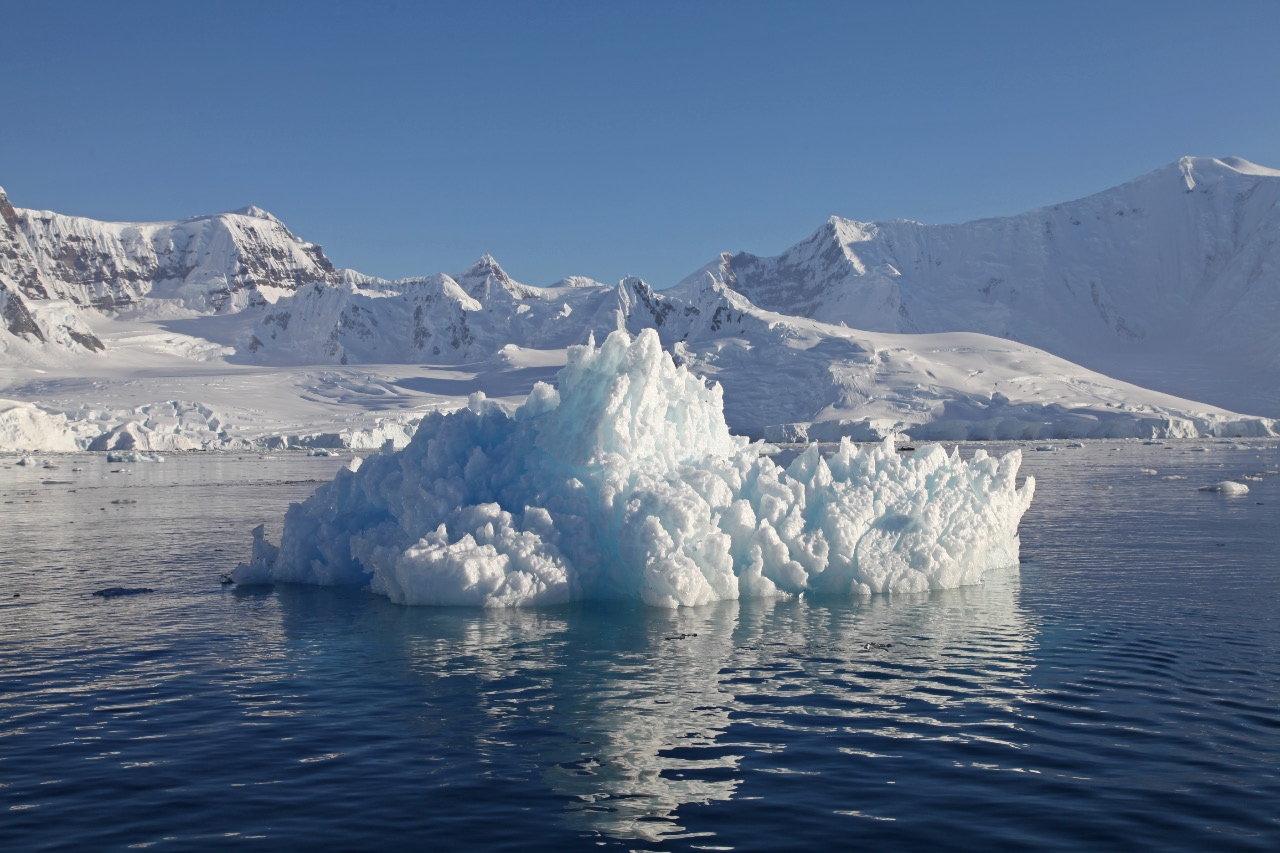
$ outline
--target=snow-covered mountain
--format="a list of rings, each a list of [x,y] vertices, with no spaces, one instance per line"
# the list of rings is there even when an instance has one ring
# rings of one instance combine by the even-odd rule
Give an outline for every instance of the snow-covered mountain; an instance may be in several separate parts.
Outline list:
[[[833,217],[810,237],[774,258],[725,254],[679,283],[677,295],[709,279],[725,284],[764,309],[869,331],[902,333],[977,332],[1027,343],[1107,374],[1151,387],[1248,411],[1280,415],[1280,172],[1241,160],[1186,157],[1121,186],[1078,200],[1013,216],[952,225],[926,225],[904,220],[868,223]]]
[[[419,362],[450,363],[472,362],[490,357],[508,345],[540,349],[562,349],[586,340],[591,333],[601,337],[616,329],[661,328],[673,312],[692,318],[698,310],[659,295],[643,280],[629,276],[614,287],[576,276],[545,288],[514,282],[490,255],[486,255],[461,274],[388,281],[347,273],[339,286],[312,285],[285,296],[261,311],[259,320],[236,342],[249,361],[266,364],[371,363]]]
[[[255,302],[266,301],[278,291],[289,292],[311,282],[336,283],[341,278],[318,245],[299,240],[275,217],[257,207],[174,222],[112,223],[42,211],[16,209],[0,191],[0,209],[5,227],[0,233],[0,280],[28,300],[60,300],[108,314],[124,312],[155,312],[173,315],[236,312]]]
[[[1112,191],[1016,217],[949,226],[831,220],[812,237],[775,258],[727,254],[666,292],[632,276],[613,286],[574,276],[543,288],[516,282],[487,254],[464,272],[390,281],[334,267],[318,246],[298,239],[277,219],[257,208],[167,223],[110,223],[13,208],[0,191],[0,360],[13,366],[0,394],[0,449],[103,445],[162,449],[333,444],[370,447],[389,437],[402,442],[422,411],[458,405],[474,389],[515,403],[537,381],[551,378],[569,346],[619,330],[654,329],[677,358],[725,386],[726,417],[735,431],[779,440],[849,436],[868,439],[904,431],[917,438],[1174,437],[1276,435],[1276,422],[1187,399],[1238,400],[1236,411],[1280,410],[1280,313],[1275,240],[1280,233],[1280,174],[1239,160],[1183,160]]]

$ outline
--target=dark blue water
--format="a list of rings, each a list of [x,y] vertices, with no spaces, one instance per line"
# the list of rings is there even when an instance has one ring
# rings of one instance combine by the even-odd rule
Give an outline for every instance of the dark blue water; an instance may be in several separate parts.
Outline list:
[[[1022,526],[1024,565],[979,587],[912,597],[734,603],[670,612],[612,603],[513,613],[400,607],[365,593],[299,586],[251,593],[220,585],[218,576],[246,554],[249,527],[266,519],[276,533],[286,504],[309,494],[342,460],[183,455],[158,464],[109,465],[99,457],[65,457],[53,469],[0,467],[0,849],[335,849],[798,849],[885,845],[893,849],[1280,849],[1280,475],[1275,446],[1184,443],[1166,447],[1104,442],[1025,455],[1024,472],[1038,476],[1037,497]],[[1243,498],[1197,492],[1197,485],[1258,474]],[[153,593],[104,600],[88,594],[105,586],[152,587]]]

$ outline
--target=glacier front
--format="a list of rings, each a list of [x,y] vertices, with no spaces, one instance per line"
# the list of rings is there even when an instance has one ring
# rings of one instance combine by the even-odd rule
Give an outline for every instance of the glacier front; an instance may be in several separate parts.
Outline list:
[[[630,598],[669,608],[743,597],[823,593],[917,592],[979,583],[985,571],[1018,564],[1018,524],[1033,497],[1034,479],[1017,486],[1018,451],[997,460],[979,450],[969,462],[934,445],[900,456],[889,441],[862,451],[846,439],[828,459],[811,446],[784,469],[747,440],[730,434],[724,418],[722,390],[674,363],[652,329],[635,337],[613,331],[603,343],[571,347],[556,388],[540,382],[513,413],[475,393],[465,410],[427,416],[406,448],[369,457],[356,471],[343,469],[309,499],[289,508],[278,548],[256,530],[252,559],[231,575],[237,583],[289,582],[362,585],[403,604],[517,606],[605,598]]]

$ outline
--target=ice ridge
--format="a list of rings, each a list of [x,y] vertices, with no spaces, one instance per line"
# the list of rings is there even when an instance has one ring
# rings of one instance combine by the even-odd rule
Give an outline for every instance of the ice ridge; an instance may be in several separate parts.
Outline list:
[[[574,346],[555,388],[541,382],[513,413],[476,394],[462,411],[428,416],[404,450],[371,456],[356,471],[342,470],[305,502],[289,507],[279,548],[256,531],[252,560],[232,573],[238,583],[288,582],[364,585],[398,603],[498,607],[626,597],[669,608],[753,596],[786,596],[808,592],[855,594],[918,592],[978,583],[987,570],[1018,564],[1017,526],[1035,491],[1032,477],[1017,487],[1018,451],[997,460],[979,450],[969,463],[935,445],[901,456],[890,441],[863,451],[847,440],[826,460],[812,447],[784,469],[743,438],[730,435],[723,416],[722,392],[672,361],[651,329],[633,339],[624,331],[612,332],[602,345]]]

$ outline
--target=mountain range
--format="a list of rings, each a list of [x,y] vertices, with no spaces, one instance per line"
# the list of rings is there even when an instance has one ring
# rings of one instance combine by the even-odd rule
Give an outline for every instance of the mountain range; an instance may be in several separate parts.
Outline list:
[[[401,419],[420,407],[456,403],[466,385],[513,398],[552,373],[567,347],[618,329],[655,328],[675,356],[725,385],[728,422],[742,433],[779,438],[874,437],[899,430],[920,438],[1008,438],[1045,436],[1271,434],[1280,407],[1280,172],[1237,159],[1185,158],[1112,190],[1012,217],[945,226],[899,221],[867,223],[833,217],[809,237],[774,258],[726,253],[665,291],[631,276],[612,286],[573,276],[543,287],[517,283],[488,255],[463,272],[391,281],[336,268],[318,245],[296,238],[280,220],[258,208],[164,223],[113,223],[13,207],[0,189],[0,364],[9,364],[11,413],[31,405],[64,424],[80,446],[133,422],[128,441],[166,445],[134,410],[157,402],[135,398],[143,389],[180,396],[208,396],[210,374],[280,378],[325,365],[344,370],[376,365]],[[260,440],[231,395],[211,415],[193,444],[212,447],[233,440],[228,425]],[[380,401],[356,395],[310,425],[384,411]],[[80,401],[113,414],[86,420],[74,406],[76,382],[93,374],[100,399]],[[295,412],[257,420],[286,431]],[[403,375],[411,369],[455,376],[454,381]],[[318,392],[299,379],[300,399]]]

